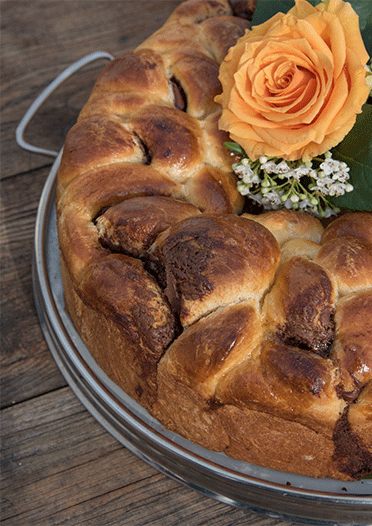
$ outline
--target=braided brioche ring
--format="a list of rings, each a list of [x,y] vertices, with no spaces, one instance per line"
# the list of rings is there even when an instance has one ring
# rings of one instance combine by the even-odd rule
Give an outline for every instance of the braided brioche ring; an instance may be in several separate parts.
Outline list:
[[[119,386],[167,427],[199,445],[266,467],[312,476],[354,480],[372,471],[372,217],[368,212],[342,215],[325,229],[316,218],[288,210],[257,215],[245,213],[231,168],[233,159],[222,143],[228,138],[217,129],[220,110],[213,99],[220,89],[218,68],[228,49],[250,24],[241,9],[254,10],[254,1],[190,0],[180,5],[162,27],[134,51],[120,55],[103,70],[77,122],[67,136],[58,176],[57,215],[65,304],[72,321],[99,365]]]

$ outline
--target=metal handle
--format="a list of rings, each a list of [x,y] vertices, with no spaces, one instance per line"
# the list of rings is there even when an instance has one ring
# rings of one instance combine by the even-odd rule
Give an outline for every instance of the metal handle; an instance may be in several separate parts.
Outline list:
[[[57,157],[59,152],[41,148],[30,144],[25,141],[23,137],[24,131],[32,118],[42,104],[60,84],[74,73],[87,64],[98,59],[106,58],[111,60],[115,57],[109,53],[101,51],[96,51],[78,60],[69,66],[50,83],[38,96],[31,105],[17,127],[16,132],[16,141],[20,147],[33,153],[37,153],[55,157]]]

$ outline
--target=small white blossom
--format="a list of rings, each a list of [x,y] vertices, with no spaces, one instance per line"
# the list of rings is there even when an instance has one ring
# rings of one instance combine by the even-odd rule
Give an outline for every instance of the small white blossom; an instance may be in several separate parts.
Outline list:
[[[328,218],[332,216],[332,215],[336,215],[337,212],[331,208],[329,207],[324,210],[324,218]]]
[[[290,209],[294,208],[293,207],[293,202],[289,198],[285,200],[284,203],[285,208]]]
[[[290,180],[294,178],[294,179],[298,179],[294,170],[287,170],[289,171],[283,172],[278,174],[279,179],[283,180],[286,179]]]
[[[249,194],[250,194],[250,188],[241,181],[238,181],[237,183],[237,187],[238,191],[241,195],[245,196]]]
[[[349,175],[347,171],[342,170],[340,171],[335,173],[332,177],[333,180],[336,180],[341,182],[344,183],[349,179]]]
[[[253,200],[257,202],[263,206],[265,210],[275,210],[279,208],[281,203],[281,197],[279,192],[273,190],[268,192],[264,195],[260,194],[253,194],[249,197]]]
[[[336,194],[334,194],[338,196],[340,195],[344,195],[345,193],[353,190],[353,188],[352,185],[348,185],[338,182],[340,183],[335,183],[334,186],[336,186],[335,191],[336,189]],[[351,186],[352,188],[352,190],[349,190],[349,186]]]
[[[330,186],[333,184],[333,180],[331,178],[327,177],[322,177],[322,178],[317,180],[316,183],[318,188],[323,194],[328,195]]]
[[[257,193],[258,194],[251,194],[250,197],[252,200],[260,204],[262,204],[263,198],[263,196],[262,195]]]
[[[271,206],[275,208],[274,209],[280,205],[281,201],[281,197],[279,193],[275,191],[269,191],[265,196],[264,203],[263,201],[264,206],[267,205],[273,205]]]
[[[235,173],[240,177],[242,181],[245,185],[250,186],[261,183],[261,180],[259,176],[252,170],[251,166],[247,165],[238,164],[234,169]]]
[[[262,170],[270,174],[271,173],[277,173],[275,172],[276,168],[276,163],[273,161],[269,161],[267,162],[262,164],[261,167]]]
[[[253,173],[250,178],[249,181],[249,184],[252,185],[256,185],[260,184],[261,180],[258,175],[257,175]],[[246,179],[247,180],[248,182],[248,179]],[[244,178],[243,179],[244,181]]]
[[[289,171],[290,171],[290,167],[288,165],[285,161],[281,161],[280,163],[276,165],[275,173],[279,174],[281,173],[283,174]]]
[[[304,209],[310,207],[312,208],[312,206],[310,202],[310,199],[306,198],[304,199],[302,199],[299,206],[300,206],[301,209]]]
[[[372,94],[372,72],[371,67],[367,64],[365,67],[366,73],[367,71],[366,78],[366,82],[367,84],[370,88],[370,94]],[[372,62],[371,60],[370,64]]]
[[[254,176],[254,172],[253,171],[250,167],[246,167],[244,171],[241,172],[243,183],[244,181],[247,185],[248,184],[250,183],[253,176]]]
[[[343,189],[342,184],[338,183],[331,184],[328,190],[328,195],[333,196],[341,195],[344,193]]]
[[[310,169],[312,168],[307,166],[303,164],[293,170],[294,171],[296,175],[295,176],[296,179],[300,179],[302,176],[309,175],[309,174],[312,170]]]
[[[340,170],[340,162],[331,158],[327,159],[323,162],[320,165],[321,170],[323,171],[326,176],[330,175],[336,171]]]
[[[247,166],[242,164],[238,164],[234,169],[234,170],[237,175],[241,175],[241,176],[253,174],[253,171],[250,166]]]

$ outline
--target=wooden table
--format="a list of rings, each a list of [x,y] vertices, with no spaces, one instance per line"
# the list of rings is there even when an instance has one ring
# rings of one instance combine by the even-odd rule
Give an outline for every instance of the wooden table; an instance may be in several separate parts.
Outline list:
[[[2,434],[2,522],[3,526],[81,525],[94,526],[115,525],[188,526],[207,525],[220,526],[247,524],[258,526],[288,525],[293,523],[234,508],[206,497],[161,474],[131,453],[104,430],[79,402],[60,373],[49,351],[41,331],[34,304],[31,273],[34,225],[39,198],[54,159],[22,150],[15,141],[16,126],[37,95],[63,70],[76,60],[94,51],[102,50],[115,54],[133,48],[160,26],[180,0],[4,0],[1,4],[2,42],[1,56],[2,106],[2,163],[1,280],[2,394],[1,398]],[[54,150],[60,150],[67,131],[74,122],[89,93],[98,72],[105,64],[101,61],[82,70],[57,90],[38,112],[26,130],[25,138],[33,144]]]

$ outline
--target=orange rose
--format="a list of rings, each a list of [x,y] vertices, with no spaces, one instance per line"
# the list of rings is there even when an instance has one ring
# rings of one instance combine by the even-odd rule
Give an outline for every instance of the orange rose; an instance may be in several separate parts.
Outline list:
[[[306,161],[325,152],[338,144],[353,127],[356,117],[369,94],[369,88],[366,82],[365,66],[369,58],[360,34],[358,17],[350,5],[340,0],[329,0],[314,7],[304,0],[295,0],[296,5],[286,14],[279,13],[266,22],[247,31],[229,51],[220,69],[220,75],[223,91],[216,99],[222,106],[222,114],[219,125],[221,129],[229,132],[231,139],[240,144],[252,161],[263,155],[293,160],[301,158]]]

